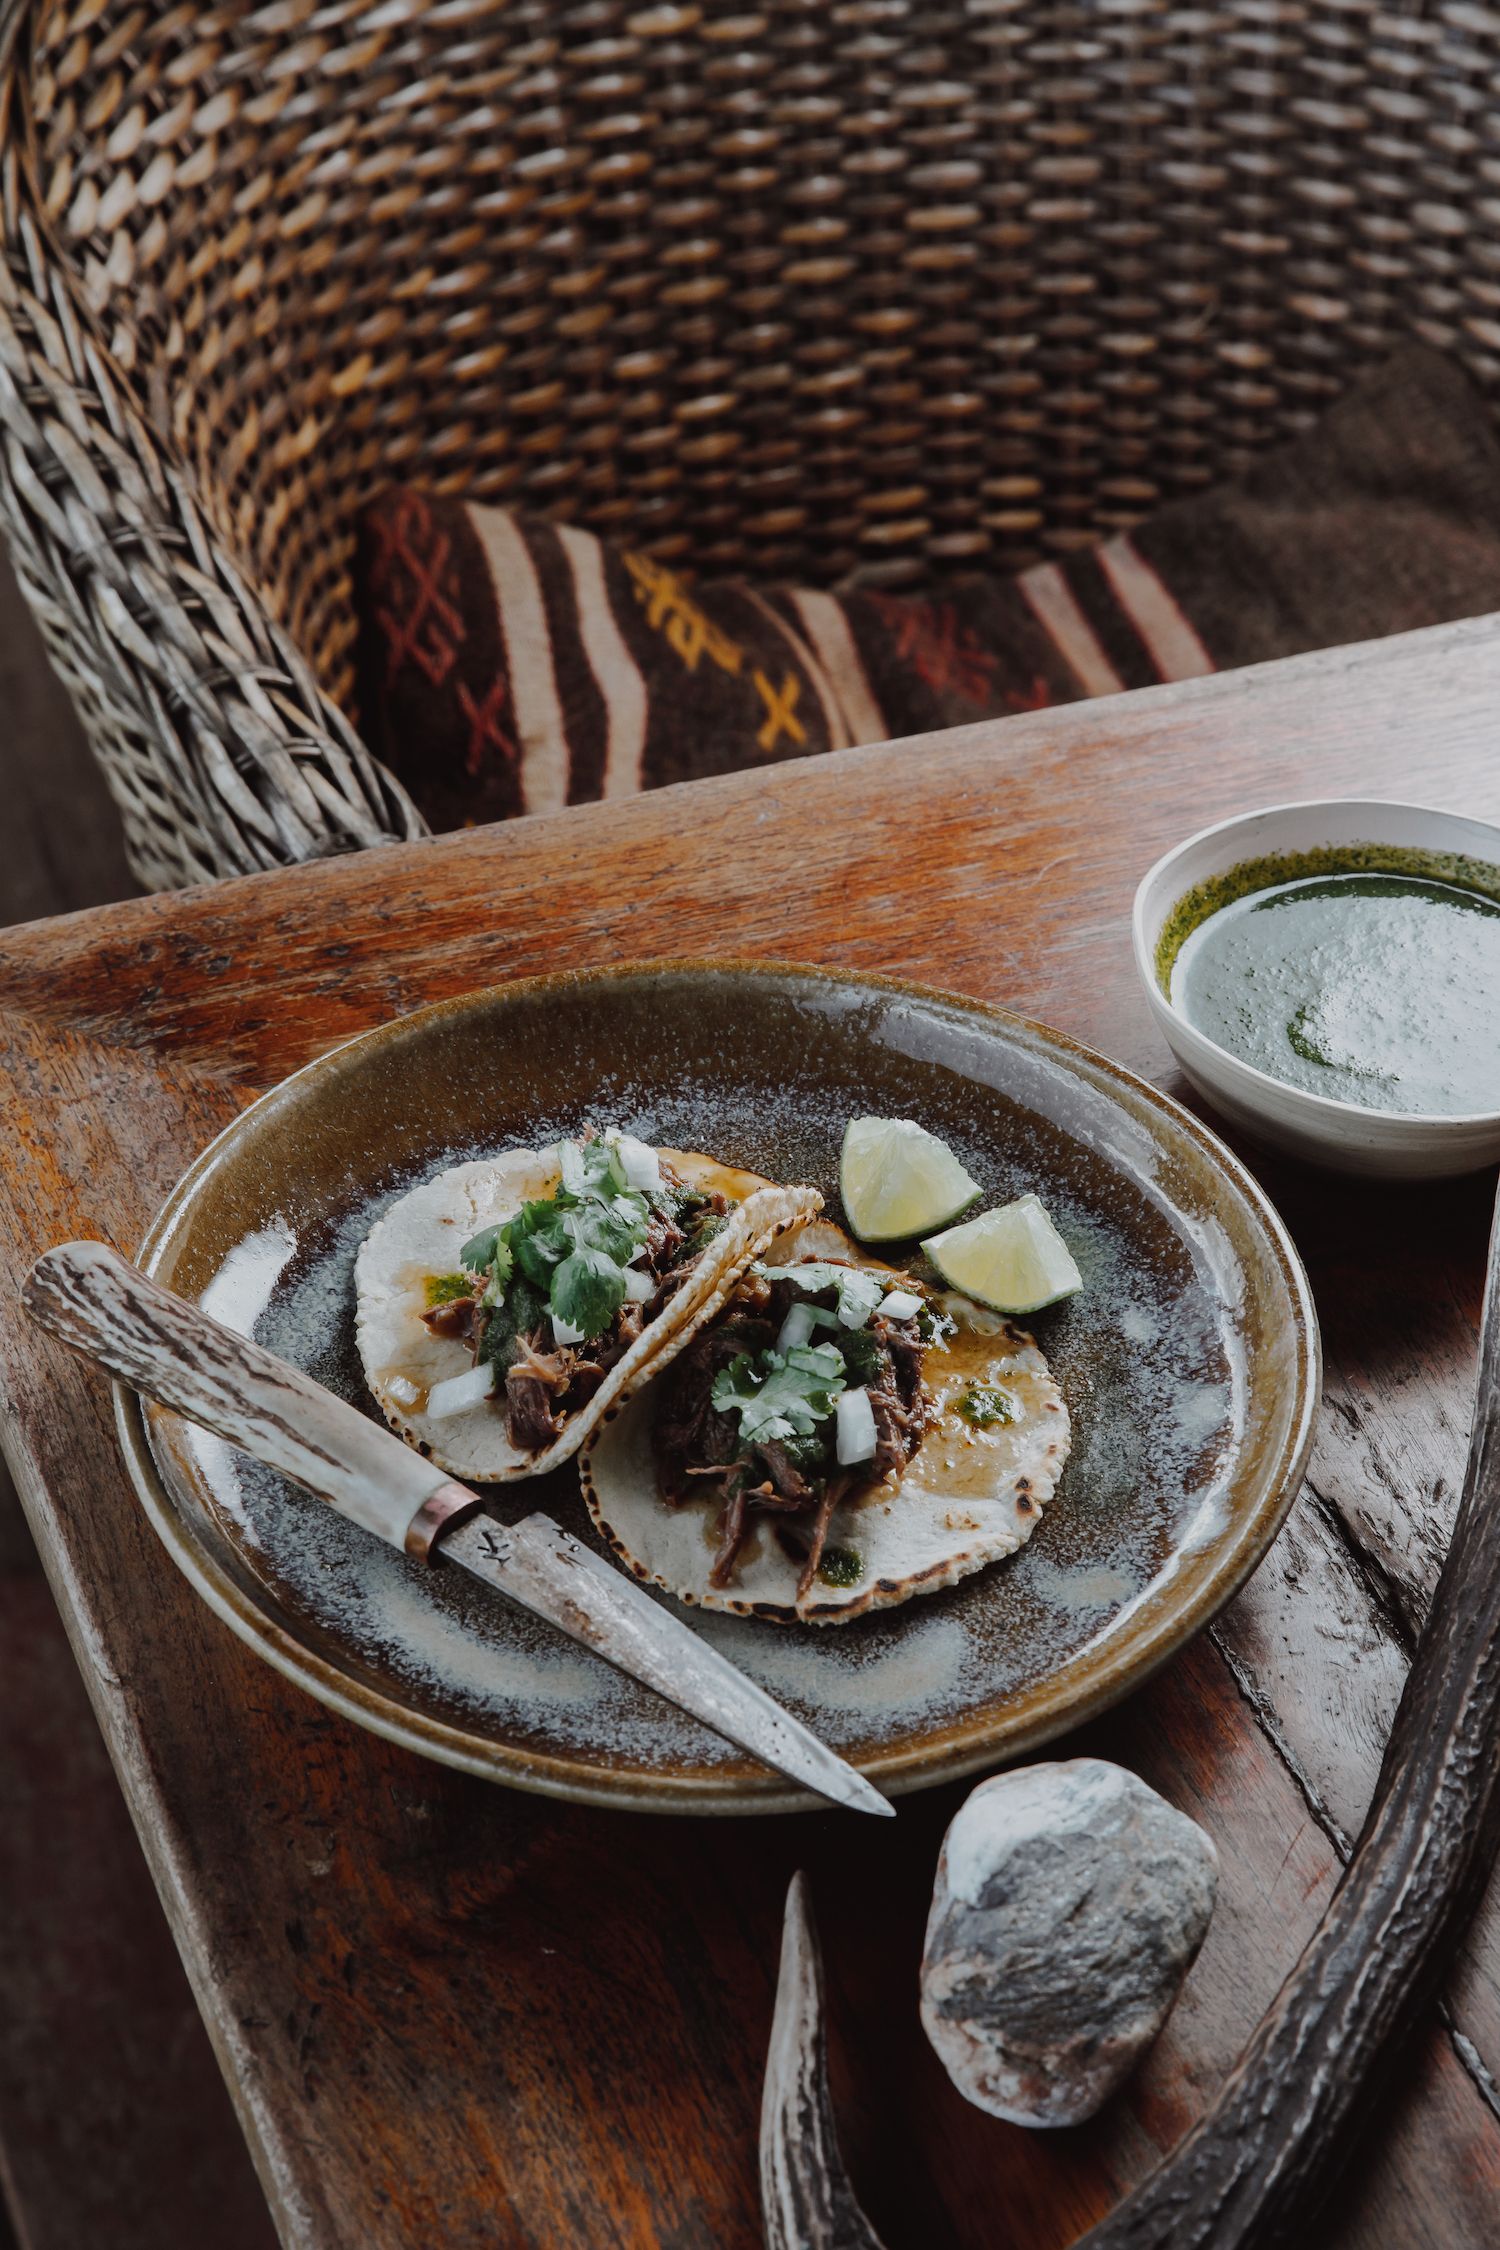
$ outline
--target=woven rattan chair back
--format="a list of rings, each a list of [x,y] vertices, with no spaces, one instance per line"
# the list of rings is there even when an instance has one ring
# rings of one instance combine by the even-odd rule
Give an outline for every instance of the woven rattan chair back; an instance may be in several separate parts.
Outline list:
[[[216,0],[1,0],[4,268],[0,291],[0,508],[23,582],[116,790],[141,878],[159,886],[421,831],[416,813],[360,745],[353,694],[352,515],[381,482],[404,477],[570,517],[711,572],[919,574],[1028,559],[1079,544],[1228,473],[1309,420],[1362,366],[1414,332],[1457,353],[1491,387],[1500,371],[1500,14],[1465,0],[1383,9],[1367,0],[828,0],[771,0],[752,9],[633,0]]]

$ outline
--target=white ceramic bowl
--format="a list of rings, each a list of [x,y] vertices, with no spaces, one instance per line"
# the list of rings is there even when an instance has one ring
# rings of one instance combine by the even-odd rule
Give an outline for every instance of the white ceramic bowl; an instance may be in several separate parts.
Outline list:
[[[1306,853],[1321,846],[1376,844],[1480,861],[1500,870],[1500,826],[1428,808],[1376,800],[1332,800],[1278,806],[1235,817],[1197,833],[1156,862],[1138,886],[1133,910],[1133,943],[1137,967],[1159,1026],[1187,1078],[1224,1117],[1257,1140],[1334,1169],[1371,1176],[1430,1177],[1470,1172],[1500,1159],[1500,1111],[1458,1115],[1430,1115],[1369,1109],[1294,1088],[1232,1055],[1189,1023],[1175,1008],[1157,978],[1157,943],[1174,909],[1198,885],[1254,859]]]

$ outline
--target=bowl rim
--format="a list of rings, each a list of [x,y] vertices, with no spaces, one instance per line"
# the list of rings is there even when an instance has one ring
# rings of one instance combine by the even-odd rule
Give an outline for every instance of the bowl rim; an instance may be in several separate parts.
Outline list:
[[[1500,1108],[1470,1112],[1435,1112],[1375,1108],[1302,1089],[1244,1060],[1192,1023],[1158,982],[1154,968],[1154,946],[1147,941],[1145,925],[1147,895],[1175,861],[1195,847],[1248,824],[1280,815],[1328,810],[1407,812],[1490,831],[1496,837],[1495,867],[1500,871],[1500,823],[1445,808],[1386,798],[1314,798],[1258,807],[1205,826],[1160,855],[1138,882],[1132,905],[1132,941],[1137,970],[1154,1010],[1226,1065],[1236,1079],[1249,1081],[1244,1097],[1273,1096],[1316,1118],[1359,1123],[1376,1138],[1398,1138],[1415,1130],[1444,1136],[1500,1129]]]
[[[481,1011],[487,1004],[561,989],[689,973],[858,987],[979,1017],[1032,1040],[1157,1112],[1216,1166],[1249,1207],[1282,1284],[1294,1361],[1287,1427],[1251,1503],[1227,1531],[1219,1569],[1157,1616],[1146,1602],[1122,1645],[1100,1660],[1081,1648],[1052,1675],[1053,1693],[1018,1721],[994,1714],[943,1730],[945,1739],[919,1750],[901,1744],[860,1760],[861,1770],[890,1796],[902,1795],[1006,1764],[1088,1721],[1145,1683],[1223,1608],[1263,1559],[1301,1490],[1316,1431],[1324,1370],[1320,1330],[1310,1280],[1285,1222],[1255,1175],[1203,1120],[1150,1081],[1070,1035],[994,1003],[906,978],[783,957],[673,956],[602,963],[477,986],[371,1025],[268,1088],[205,1147],[169,1192],[136,1253],[145,1270],[155,1274],[207,1175],[228,1156],[248,1122],[282,1105],[313,1074],[348,1070],[365,1054],[408,1033],[417,1021]],[[128,1385],[113,1383],[115,1428],[129,1478],[156,1534],[207,1605],[258,1656],[318,1701],[385,1740],[463,1771],[529,1791],[615,1811],[742,1816],[821,1809],[821,1801],[779,1777],[695,1771],[622,1777],[605,1763],[500,1742],[386,1696],[283,1627],[200,1545],[170,1489],[149,1436],[143,1401]]]

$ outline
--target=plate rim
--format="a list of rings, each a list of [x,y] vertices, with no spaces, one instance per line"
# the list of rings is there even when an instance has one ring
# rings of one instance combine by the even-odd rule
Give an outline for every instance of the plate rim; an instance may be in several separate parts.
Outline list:
[[[1104,1665],[1082,1648],[1038,1684],[1043,1704],[1020,1721],[998,1714],[970,1724],[944,1749],[905,1748],[861,1759],[860,1770],[890,1796],[913,1793],[1007,1763],[1088,1722],[1142,1686],[1232,1599],[1260,1563],[1296,1501],[1314,1442],[1322,1385],[1321,1337],[1311,1285],[1290,1233],[1270,1197],[1236,1154],[1182,1102],[1073,1035],[994,1002],[883,972],[828,967],[778,956],[692,955],[600,964],[491,982],[403,1012],[333,1044],[259,1094],[204,1147],[171,1188],[142,1238],[136,1260],[154,1277],[175,1227],[247,1124],[288,1101],[304,1078],[387,1043],[420,1021],[471,1011],[487,1003],[589,985],[634,983],[671,974],[726,975],[774,982],[794,978],[936,1005],[1022,1032],[1146,1102],[1225,1174],[1249,1207],[1275,1254],[1289,1302],[1294,1345],[1294,1405],[1287,1434],[1259,1502],[1235,1531],[1223,1564],[1183,1603],[1142,1628]],[[555,1756],[485,1738],[397,1702],[359,1681],[290,1633],[202,1552],[156,1464],[140,1395],[118,1380],[111,1385],[117,1434],[129,1478],[155,1533],[202,1600],[256,1655],[327,1707],[387,1741],[473,1775],[558,1799],[613,1810],[749,1816],[825,1808],[822,1800],[771,1775],[621,1771],[596,1758]],[[1069,1674],[1087,1662],[1088,1680],[1069,1693]]]

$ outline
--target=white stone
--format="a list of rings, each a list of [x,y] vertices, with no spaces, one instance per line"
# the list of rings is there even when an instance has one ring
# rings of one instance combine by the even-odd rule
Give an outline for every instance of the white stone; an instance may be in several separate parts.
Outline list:
[[[921,2013],[928,2036],[961,2093],[992,2114],[1025,2125],[1076,2124],[1099,2109],[1161,2029],[1208,1928],[1217,1887],[1217,1856],[1207,1833],[1131,1773],[1101,1760],[1079,1759],[1028,1767],[995,1777],[974,1790],[949,1827],[940,1858],[921,1974]]]

